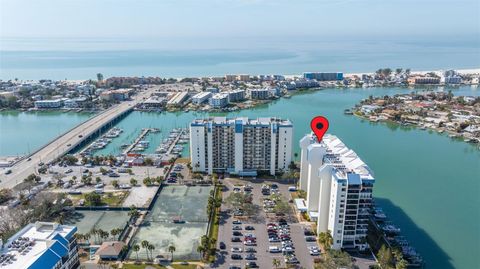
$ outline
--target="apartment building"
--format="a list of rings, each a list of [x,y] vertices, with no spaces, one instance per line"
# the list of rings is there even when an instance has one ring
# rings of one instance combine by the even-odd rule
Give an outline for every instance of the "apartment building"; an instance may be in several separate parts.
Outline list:
[[[250,119],[242,117],[238,118],[214,117],[214,118],[194,120],[190,125],[190,153],[192,168],[194,172],[206,172],[210,174],[215,172],[236,174],[242,176],[255,176],[260,172],[266,172],[272,175],[287,170],[292,160],[292,152],[293,126],[291,121],[274,118],[266,118]]]
[[[0,241],[0,267],[3,269],[37,269],[73,269],[79,267],[78,250],[77,243],[74,235],[78,229],[74,226],[60,225],[56,223],[46,222],[37,222],[28,225],[14,235],[4,244]]]
[[[245,90],[231,90],[233,91],[228,91],[228,96],[229,102],[236,102],[243,101],[245,98]]]
[[[200,92],[192,97],[192,103],[197,104],[201,104],[207,101],[208,101],[209,98],[211,98],[212,94],[211,92]]]
[[[216,93],[218,94],[214,94],[209,100],[209,105],[213,107],[214,108],[222,108],[228,105],[229,103],[229,95],[226,93]]]
[[[310,134],[300,139],[301,155],[301,167],[299,188],[307,192],[306,202],[307,212],[310,218],[317,221],[317,233],[330,231],[333,238],[333,249],[364,249],[368,246],[365,241],[372,202],[372,191],[375,180],[369,167],[359,158],[355,152],[347,147],[338,137],[326,134],[319,144],[314,135]]]
[[[261,89],[251,89],[249,90],[250,94],[250,98],[253,99],[260,100],[264,100],[270,98],[271,96],[270,90],[268,88],[265,88]]]

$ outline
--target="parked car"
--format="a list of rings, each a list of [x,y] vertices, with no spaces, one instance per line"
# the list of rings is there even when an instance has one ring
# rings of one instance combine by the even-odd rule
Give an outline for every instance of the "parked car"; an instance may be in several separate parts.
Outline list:
[[[238,231],[235,231],[231,233],[233,234],[231,235],[236,236],[242,236],[242,233]]]
[[[257,259],[255,254],[251,253],[250,253],[246,255],[245,258],[247,260],[255,260]]]
[[[252,226],[247,226],[246,225],[245,230],[254,230],[256,229]]]
[[[5,171],[5,175],[11,174],[13,172],[11,171],[13,170],[9,169]]]
[[[257,266],[256,262],[248,262],[246,265],[247,268],[258,268],[258,264]]]
[[[226,244],[224,242],[220,242],[219,245],[220,249],[224,250],[225,248],[226,250]]]
[[[243,223],[239,220],[235,220],[231,223],[238,225],[242,224]]]
[[[231,250],[232,253],[241,253],[243,251],[242,248],[236,247],[232,247]]]
[[[231,242],[241,242],[242,241],[240,237],[232,237],[231,240]]]
[[[242,256],[239,254],[231,254],[231,259],[234,260],[238,260],[242,259]]]

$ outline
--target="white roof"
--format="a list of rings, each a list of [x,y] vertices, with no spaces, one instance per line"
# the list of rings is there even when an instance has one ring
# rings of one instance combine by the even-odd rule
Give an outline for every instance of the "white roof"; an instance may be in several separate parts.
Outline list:
[[[361,179],[374,179],[370,169],[358,156],[354,151],[350,149],[337,137],[333,135],[327,134],[323,137],[322,142],[327,148],[327,154],[330,154],[334,156],[335,162],[338,166],[339,163],[345,167],[342,172],[342,176],[346,176],[344,172],[352,172],[360,175]]]

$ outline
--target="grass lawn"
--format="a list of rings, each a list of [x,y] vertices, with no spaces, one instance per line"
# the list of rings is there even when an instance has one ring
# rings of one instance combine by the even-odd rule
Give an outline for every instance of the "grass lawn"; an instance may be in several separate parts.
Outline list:
[[[128,195],[129,191],[118,191],[114,192],[108,192],[101,195],[102,203],[102,205],[117,206],[121,206],[123,202]],[[73,200],[72,201],[74,205],[78,205],[81,199],[85,199],[85,194],[87,193],[83,193],[79,195],[69,195],[69,198]],[[86,202],[84,206],[89,206]]]

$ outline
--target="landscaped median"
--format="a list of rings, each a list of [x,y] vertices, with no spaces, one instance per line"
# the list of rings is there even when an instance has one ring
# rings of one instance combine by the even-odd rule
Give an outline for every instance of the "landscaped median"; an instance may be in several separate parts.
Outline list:
[[[202,247],[205,248],[208,244],[208,249],[204,249],[204,259],[209,262],[214,262],[215,258],[216,244],[218,240],[219,222],[220,208],[222,201],[222,191],[223,185],[217,185],[213,191],[213,197],[210,197],[207,207],[207,211],[210,216],[210,220],[209,227],[207,235],[207,239],[203,238],[201,244],[205,243],[206,246]],[[206,240],[207,242],[203,242]]]

